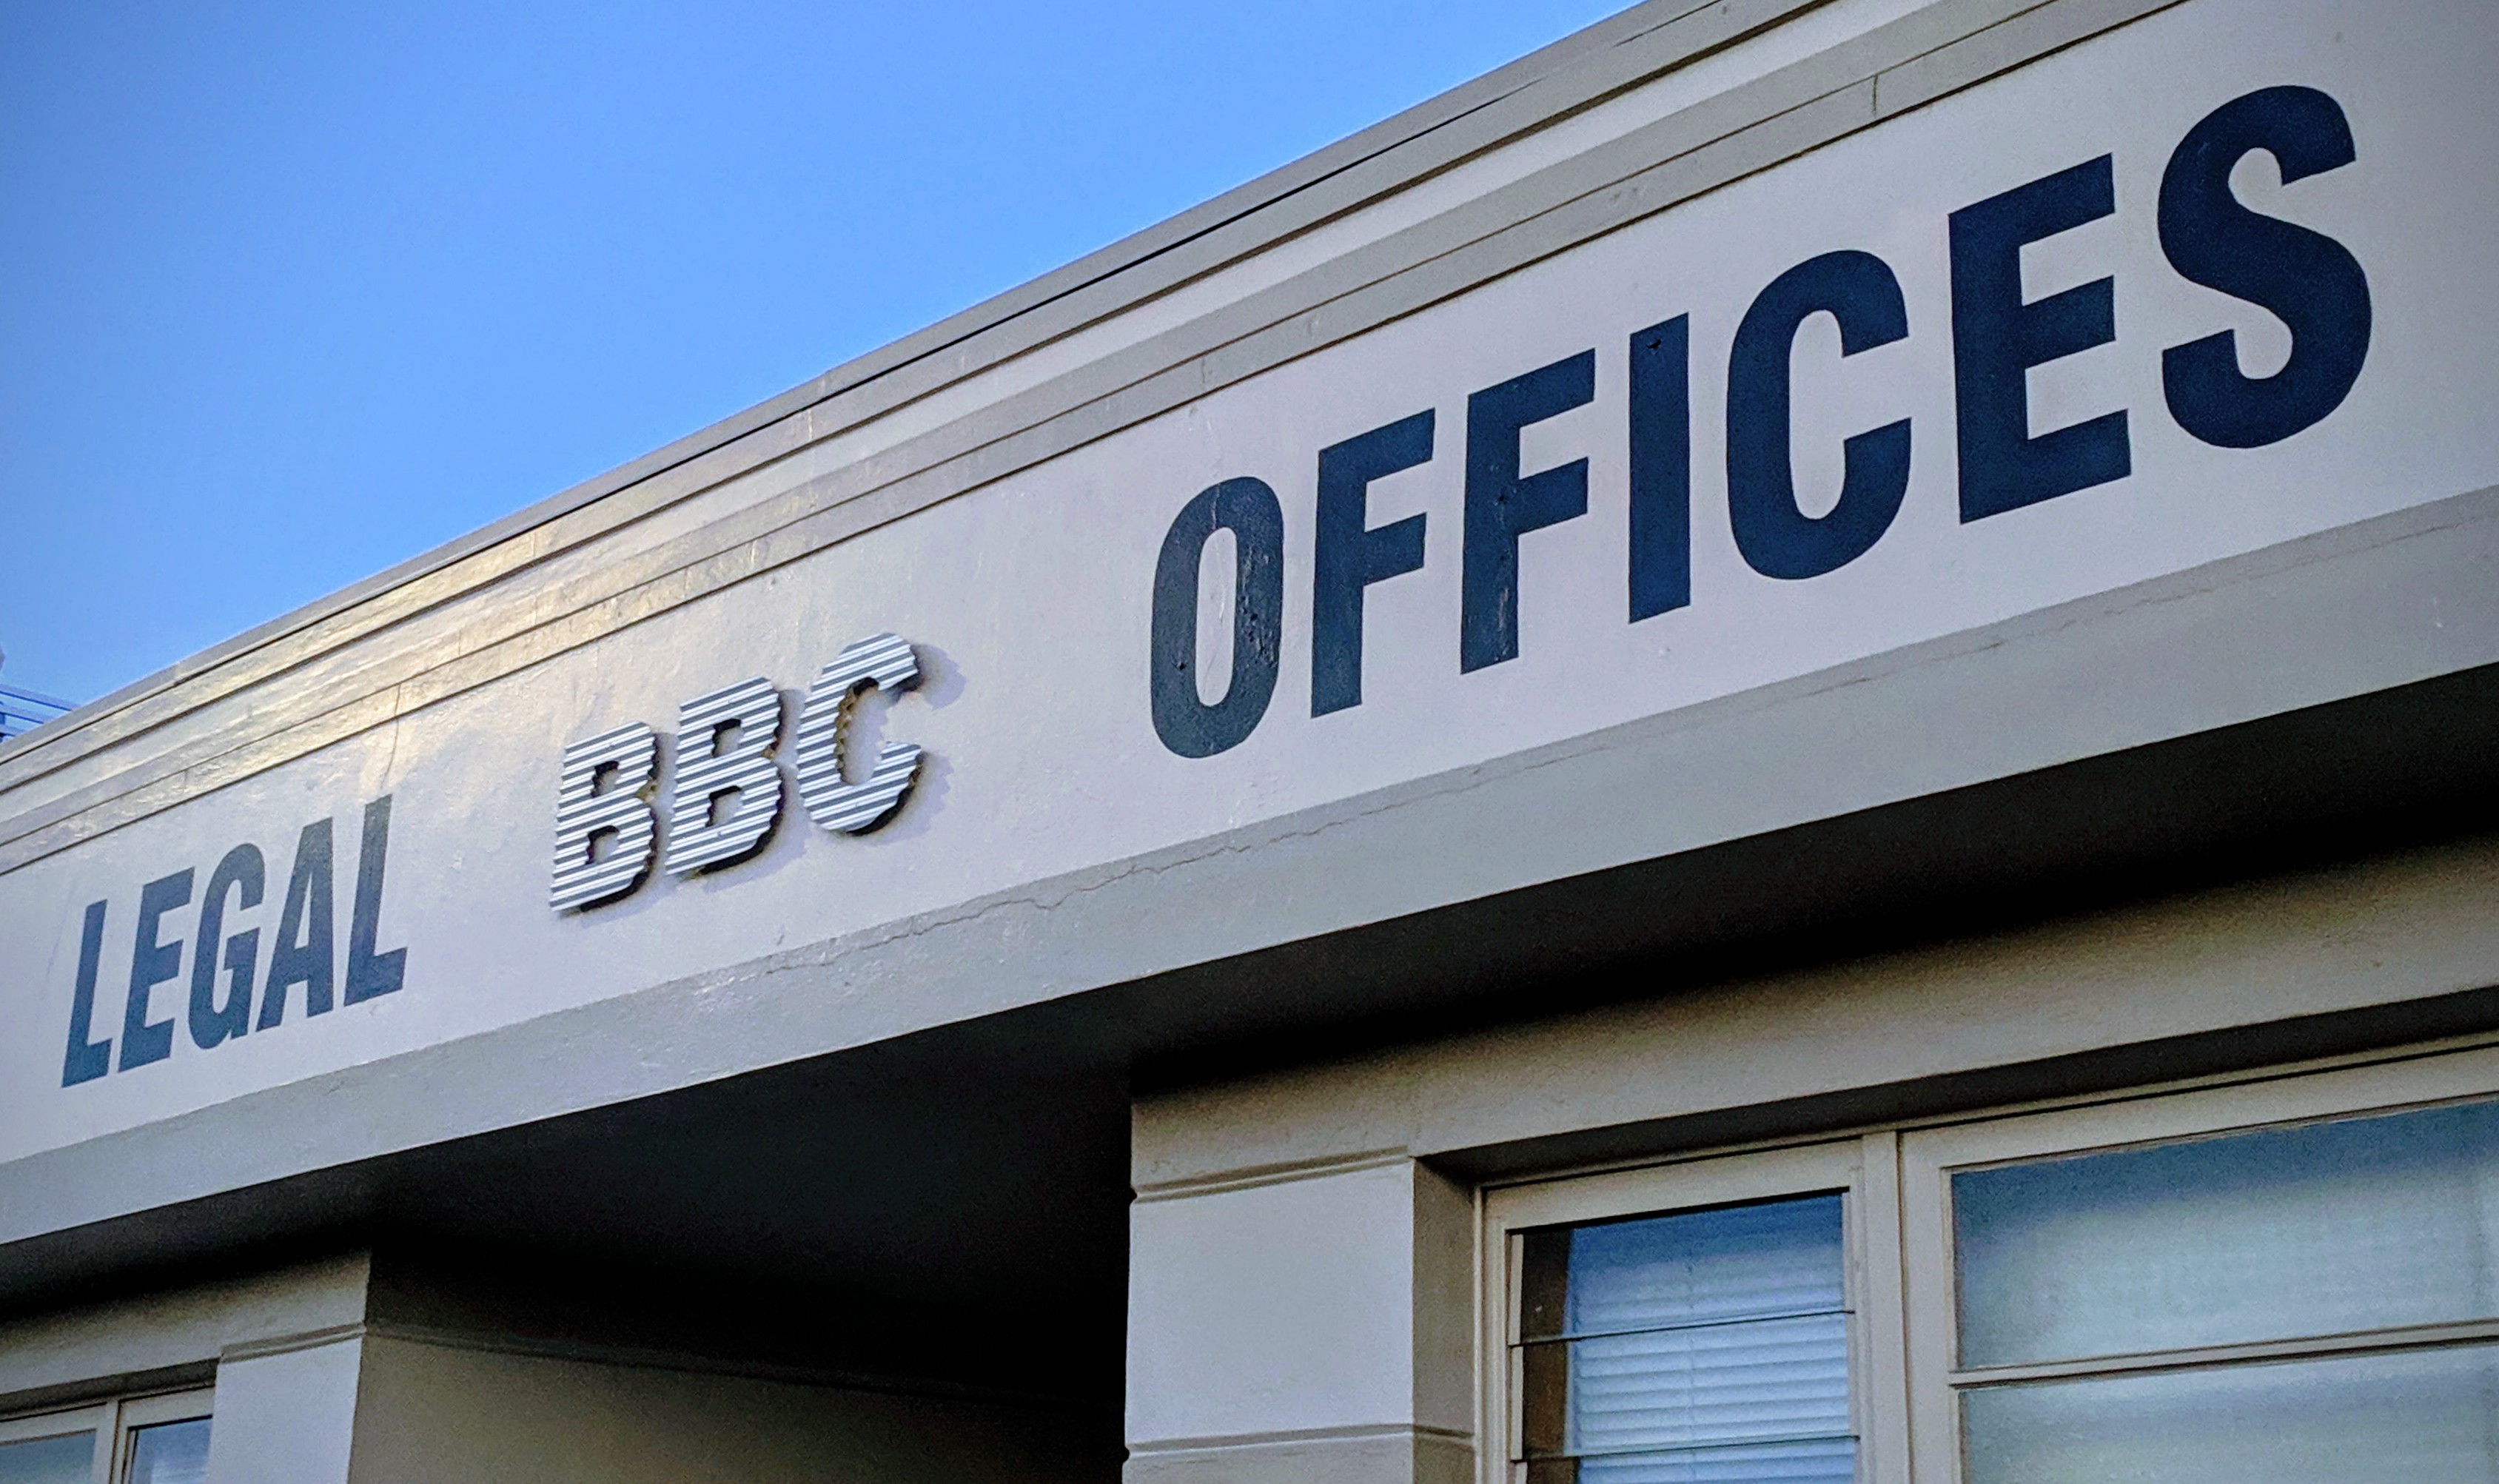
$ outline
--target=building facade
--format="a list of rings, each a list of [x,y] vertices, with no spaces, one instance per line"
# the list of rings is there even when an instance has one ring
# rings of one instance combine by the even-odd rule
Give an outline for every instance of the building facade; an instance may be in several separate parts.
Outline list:
[[[2499,1477],[2499,293],[2480,261],[2499,233],[2499,23],[2476,0],[1654,0],[1248,186],[0,748],[0,1480],[1114,1480],[1142,1484],[2492,1480]]]

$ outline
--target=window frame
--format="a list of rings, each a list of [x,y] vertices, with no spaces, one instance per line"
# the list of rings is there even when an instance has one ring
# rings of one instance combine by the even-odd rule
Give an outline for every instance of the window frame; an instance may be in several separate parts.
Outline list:
[[[117,1413],[113,1438],[110,1484],[125,1484],[133,1462],[134,1433],[143,1428],[186,1421],[210,1419],[213,1427],[213,1387],[136,1396],[122,1399],[115,1405]]]
[[[0,1418],[0,1444],[86,1432],[97,1437],[91,1477],[94,1484],[123,1484],[131,1462],[132,1434],[139,1429],[161,1424],[213,1418],[213,1386],[132,1395],[67,1408],[55,1408]]]
[[[2499,1340],[2499,1320],[1963,1371],[1953,1369],[1958,1321],[1950,1178],[1957,1172],[2499,1097],[2499,1043],[2477,1038],[2044,1103],[1999,1108],[1834,1138],[1685,1154],[1640,1165],[1487,1184],[1478,1190],[1477,1424],[1478,1484],[1511,1484],[1520,1423],[1512,1356],[1519,1338],[1521,1232],[1537,1229],[1839,1190],[1843,1194],[1850,1322],[1851,1414],[1860,1441],[1858,1484],[1963,1484],[1960,1394],[1980,1384],[2061,1375],[2113,1374],[2203,1364]]]
[[[1919,1484],[1961,1484],[1964,1472],[1961,1395],[1984,1386],[2028,1380],[2140,1373],[2158,1370],[2499,1339],[2499,1320],[2360,1334],[2165,1350],[2056,1362],[1959,1370],[1955,1350],[1959,1314],[1950,1181],[1956,1173],[2481,1100],[2499,1095],[2499,1047],[2466,1050],[2427,1051],[2398,1059],[2327,1070],[2287,1070],[2250,1081],[2180,1091],[2149,1091],[2078,1107],[1983,1118],[1904,1132],[1899,1145],[1912,1477]]]
[[[109,1402],[65,1409],[56,1409],[0,1419],[0,1445],[82,1433],[92,1434],[96,1440],[92,1477],[94,1484],[111,1484],[115,1436],[116,1403]]]
[[[1901,1484],[1906,1458],[1905,1378],[1898,1359],[1902,1353],[1897,1137],[1887,1132],[1840,1140],[1703,1157],[1599,1174],[1553,1178],[1485,1189],[1480,1197],[1478,1424],[1477,1475],[1482,1484],[1509,1484],[1514,1477],[1522,1420],[1516,1376],[1523,1233],[1532,1230],[1835,1192],[1841,1195],[1845,1256],[1843,1281],[1849,1314],[1850,1416],[1859,1446],[1858,1478],[1865,1484]]]

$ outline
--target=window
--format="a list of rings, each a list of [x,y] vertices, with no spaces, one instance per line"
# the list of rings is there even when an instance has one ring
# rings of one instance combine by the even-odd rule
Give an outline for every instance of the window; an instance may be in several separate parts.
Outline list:
[[[210,1419],[201,1417],[138,1426],[128,1431],[127,1465],[122,1475],[127,1484],[200,1484],[207,1476]]]
[[[1969,1484],[2045,1484],[2122,1477],[2142,1484],[2464,1484],[2499,1480],[2499,1112],[2486,1052],[1939,1131],[1904,1141],[1913,1240],[1935,1258],[1910,1314],[1923,1350],[1919,1403],[1959,1456],[1922,1458],[1921,1475]]]
[[[1506,1361],[1498,1435],[1507,1436],[1507,1478],[1522,1484],[1849,1484],[1866,1445],[1859,1357],[1866,1349],[1859,1317],[1869,1245],[1885,1256],[1880,1272],[1893,1272],[1895,1246],[1863,1231],[1865,1145],[1855,1143],[1494,1192],[1487,1206],[1506,1263],[1499,1344]],[[1889,1140],[1873,1142],[1878,1171],[1894,1165]]]
[[[1844,1484],[1853,1477],[1856,1439],[1850,1418],[1841,1195],[1830,1194],[1530,1232],[1522,1238],[1521,1452],[1529,1484],[1639,1484],[1684,1478],[1771,1478]]]
[[[1527,1183],[1485,1191],[1485,1484],[2499,1484],[2499,1048],[2340,1067],[1624,1172]]]
[[[211,1392],[204,1390],[135,1398],[0,1422],[0,1484],[200,1484],[206,1475]]]
[[[110,1406],[0,1422],[0,1484],[106,1484],[111,1475],[98,1466],[99,1436],[110,1438],[111,1410]]]
[[[62,1432],[45,1424],[21,1434],[13,1429],[0,1433],[0,1484],[90,1484],[95,1478],[96,1431],[91,1427],[78,1427],[61,1418]]]

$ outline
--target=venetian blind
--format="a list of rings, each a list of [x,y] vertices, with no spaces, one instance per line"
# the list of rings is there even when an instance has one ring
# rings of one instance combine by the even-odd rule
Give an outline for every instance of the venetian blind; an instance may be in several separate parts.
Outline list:
[[[1842,1197],[1832,1195],[1596,1224],[1527,1235],[1518,1369],[1523,1405],[1517,1455],[1528,1484],[1841,1484],[1853,1475]]]

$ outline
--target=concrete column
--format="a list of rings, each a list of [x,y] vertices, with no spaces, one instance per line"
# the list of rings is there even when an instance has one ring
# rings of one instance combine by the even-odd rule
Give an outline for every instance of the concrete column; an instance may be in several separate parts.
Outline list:
[[[1414,1160],[1396,1158],[1281,1178],[1206,1180],[1142,1195],[1132,1213],[1127,1401],[1128,1484],[1461,1484],[1473,1476],[1472,1349],[1474,1211],[1469,1193]]]

